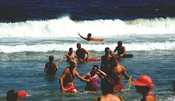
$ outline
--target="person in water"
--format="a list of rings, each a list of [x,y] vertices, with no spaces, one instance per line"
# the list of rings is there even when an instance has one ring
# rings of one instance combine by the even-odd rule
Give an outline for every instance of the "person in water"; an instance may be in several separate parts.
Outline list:
[[[122,41],[118,41],[118,45],[112,53],[113,54],[117,51],[119,52],[116,54],[120,57],[124,56],[126,53],[126,48],[122,45]]]
[[[135,85],[136,91],[142,94],[143,98],[142,97],[141,101],[157,101],[156,96],[150,91],[153,90],[154,86],[152,83],[152,81],[150,77],[146,75],[140,75],[142,76],[138,77],[139,78],[133,81],[132,82],[133,85]]]
[[[6,100],[9,101],[18,101],[18,96],[17,91],[13,90],[9,90],[7,93]]]
[[[111,83],[106,80],[103,85],[102,83],[101,85],[101,89],[103,96],[99,97],[94,99],[93,101],[124,101],[124,99],[118,96],[113,94],[114,92],[113,87],[114,89],[114,84]]]
[[[121,90],[122,88],[122,77],[124,74],[124,77],[128,80],[130,77],[132,80],[132,76],[129,76],[126,71],[125,67],[119,64],[119,56],[118,55],[114,55],[110,60],[110,68],[109,73],[106,74],[113,79],[115,84],[114,88],[114,92],[116,90]]]
[[[78,60],[82,62],[87,61],[88,57],[89,59],[90,53],[91,52],[89,52],[85,49],[81,47],[81,43],[77,43],[77,47],[76,54],[80,59]],[[87,57],[85,59],[85,54],[87,54]]]
[[[100,69],[104,72],[107,73],[108,70],[110,66],[110,58],[112,57],[110,48],[108,47],[106,47],[105,50],[105,55],[101,57],[101,65]]]
[[[70,61],[75,59],[76,58],[81,61],[84,61],[82,60],[73,52],[73,48],[69,48],[69,53],[65,54],[59,62],[60,63],[66,58],[67,58],[67,62],[71,62]]]
[[[79,78],[80,80],[84,81],[89,82],[89,80],[87,80],[81,77],[77,71],[76,69],[77,63],[75,60],[73,60],[70,62],[70,66],[66,68],[65,69],[63,73],[60,78],[60,84],[61,88],[60,86],[60,92],[69,93],[73,93],[77,92],[77,91],[73,83],[73,81],[75,77],[75,76]]]
[[[98,66],[96,65],[94,65],[91,72],[86,73],[83,77],[84,79],[88,79],[91,81],[86,83],[85,91],[97,91],[98,87],[98,85],[99,77],[97,73],[98,69]]]
[[[87,37],[84,37],[78,33],[79,36],[84,39],[88,41],[90,41],[94,39],[95,38],[91,38],[92,34],[90,33],[88,33]]]
[[[45,64],[45,67],[44,72],[48,74],[49,75],[55,75],[56,71],[58,70],[58,66],[56,62],[52,61],[54,60],[54,56],[50,55],[52,56],[49,56],[49,62]]]

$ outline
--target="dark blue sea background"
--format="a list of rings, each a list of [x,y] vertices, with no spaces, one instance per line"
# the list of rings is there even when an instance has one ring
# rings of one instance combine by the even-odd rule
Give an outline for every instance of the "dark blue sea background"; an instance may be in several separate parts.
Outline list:
[[[91,58],[95,57],[100,58],[105,54],[104,51],[105,47],[109,47],[113,51],[117,44],[117,42],[121,40],[126,48],[128,54],[133,54],[133,58],[123,58],[118,62],[125,67],[128,74],[132,76],[134,81],[136,79],[141,75],[147,75],[151,77],[154,85],[154,90],[151,91],[156,95],[158,101],[173,101],[174,96],[173,87],[173,82],[175,79],[175,13],[175,4],[174,0],[27,0],[1,0],[0,3],[0,94],[0,101],[6,101],[6,94],[8,90],[14,89],[19,91],[25,90],[28,94],[27,98],[23,99],[19,99],[19,101],[90,101],[102,95],[99,80],[98,91],[90,94],[84,91],[86,83],[81,81],[75,77],[74,84],[79,92],[71,94],[60,93],[60,88],[59,79],[65,68],[69,66],[65,59],[62,63],[58,62],[68,51],[71,46],[76,52],[76,43],[80,42],[84,48],[91,53]],[[55,56],[54,61],[58,63],[59,69],[54,77],[47,76],[44,72],[44,67],[50,55]],[[132,85],[130,90],[126,90],[114,94],[123,97],[127,101],[140,101],[143,95],[137,93],[135,87]],[[78,63],[77,70],[81,76],[90,71],[93,65],[97,65],[100,67],[101,61]],[[92,33],[92,37],[97,38],[103,38],[104,42],[90,42],[82,39],[78,36],[78,33],[86,37],[87,33]],[[128,80],[123,77],[123,88],[127,85]]]

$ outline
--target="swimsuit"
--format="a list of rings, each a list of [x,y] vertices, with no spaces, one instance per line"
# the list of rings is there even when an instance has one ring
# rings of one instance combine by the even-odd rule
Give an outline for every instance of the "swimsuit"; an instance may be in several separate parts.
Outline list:
[[[73,84],[69,86],[65,86],[64,88],[66,89],[65,92],[66,93],[71,93],[75,90],[76,90],[75,86]]]
[[[122,84],[119,84],[114,86],[114,91],[117,90],[121,90],[122,88]]]
[[[97,91],[98,87],[98,80],[99,80],[97,75],[96,75],[92,77],[90,77],[90,80],[92,81],[88,82],[87,82],[85,90],[88,91]]]

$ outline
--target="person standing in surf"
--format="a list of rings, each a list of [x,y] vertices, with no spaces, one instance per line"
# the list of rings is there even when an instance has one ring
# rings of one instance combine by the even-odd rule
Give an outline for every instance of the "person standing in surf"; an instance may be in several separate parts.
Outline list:
[[[77,92],[77,91],[73,83],[73,81],[75,78],[76,77],[83,81],[89,82],[89,80],[87,80],[81,77],[77,71],[76,69],[77,63],[75,60],[73,60],[70,62],[70,66],[66,68],[65,69],[63,73],[60,78],[60,92],[69,93],[73,93]]]
[[[73,52],[73,48],[69,48],[69,53],[65,54],[59,62],[60,63],[66,58],[67,58],[67,62],[71,62],[70,61],[75,59],[76,58],[81,61],[84,61],[82,60]]]
[[[97,73],[98,69],[98,66],[96,65],[94,65],[91,72],[86,73],[83,77],[85,79],[89,79],[90,81],[86,83],[85,91],[97,91],[98,87],[98,85],[99,77]]]
[[[118,45],[112,53],[113,55],[117,50],[118,52],[117,54],[119,57],[123,57],[126,53],[126,49],[123,45],[122,47],[122,41],[118,41]]]
[[[150,91],[153,90],[154,86],[152,83],[152,81],[150,77],[146,75],[140,75],[142,76],[138,77],[139,78],[133,81],[132,82],[133,85],[135,85],[136,91],[142,94],[143,98],[142,97],[141,101],[157,101],[157,99],[155,95]]]
[[[57,73],[58,67],[57,63],[52,60],[54,60],[54,56],[50,55],[52,56],[49,56],[49,62],[45,64],[45,67],[44,72],[48,74],[46,75],[55,75],[56,71]]]
[[[90,53],[91,52],[89,52],[85,49],[81,47],[81,43],[77,43],[77,47],[76,54],[80,59],[78,60],[81,62],[87,61],[88,57],[89,59]],[[85,59],[85,54],[87,54],[87,57]]]
[[[117,55],[115,55],[111,58],[110,63],[110,69],[108,74],[107,75],[113,79],[115,84],[114,89],[114,91],[119,90],[123,89],[122,88],[122,77],[124,74],[125,79],[129,80],[127,79],[131,78],[132,80],[132,76],[129,76],[126,71],[125,67],[119,64],[119,56]]]
[[[110,58],[112,57],[110,48],[108,47],[106,47],[105,50],[105,55],[101,57],[101,65],[100,69],[104,72],[107,73],[108,70],[110,66]]]

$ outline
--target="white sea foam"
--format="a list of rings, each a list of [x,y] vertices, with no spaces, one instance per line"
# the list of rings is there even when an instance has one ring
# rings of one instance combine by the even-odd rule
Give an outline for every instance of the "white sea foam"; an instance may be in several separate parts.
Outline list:
[[[137,34],[175,34],[175,27],[174,29],[175,23],[175,18],[167,18],[143,19],[138,19],[126,21],[123,21],[119,19],[111,20],[106,20],[98,19],[100,20],[82,21],[75,21],[71,20],[68,16],[60,18],[51,20],[33,21],[20,22],[12,23],[0,23],[0,38],[9,37],[78,37],[77,32],[78,34],[78,32],[86,37],[87,33],[92,33],[94,37],[95,36],[101,36],[99,37],[105,36],[103,37],[109,36]]]
[[[74,52],[77,48],[76,47],[76,43],[68,44],[69,43],[66,43],[62,44],[45,44],[29,45],[22,45],[10,46],[0,45],[0,52],[7,53],[24,52],[40,52],[57,51],[64,51],[68,52],[68,50],[71,46],[74,50]],[[167,42],[163,43],[137,43],[125,44],[125,46],[128,52],[129,51],[146,51],[163,50],[175,50],[175,42]],[[96,51],[101,52],[99,51],[104,51],[105,47],[109,47],[113,52],[114,48],[115,50],[116,44],[112,43],[114,44],[84,44],[81,46],[89,51]]]

